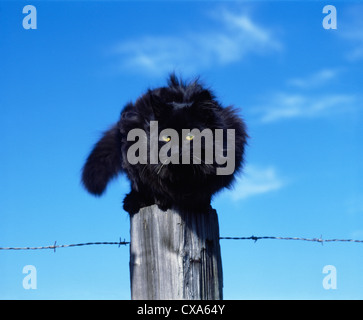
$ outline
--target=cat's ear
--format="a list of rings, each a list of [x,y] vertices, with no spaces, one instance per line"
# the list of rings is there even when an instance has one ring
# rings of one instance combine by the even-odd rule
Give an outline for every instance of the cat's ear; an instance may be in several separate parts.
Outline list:
[[[82,182],[86,189],[91,193],[99,196],[104,192],[109,181],[118,175],[121,171],[121,135],[117,124],[104,133],[100,140],[96,143],[93,149],[87,159],[82,172]]]
[[[195,100],[196,101],[200,103],[207,102],[212,102],[215,97],[214,96],[211,91],[207,90],[208,89],[204,89],[202,90],[196,94],[194,98]]]
[[[206,123],[210,125],[211,121],[214,121],[215,117],[216,110],[217,110],[221,109],[218,103],[214,98],[213,94],[208,90],[204,89],[197,93],[194,98],[194,102],[191,107],[195,115],[200,116],[200,118],[203,118]]]
[[[161,99],[159,95],[156,94],[149,90],[148,94],[149,96],[149,101],[154,114],[156,119],[160,119],[164,117],[165,118],[172,111],[172,107],[171,105],[166,103]]]
[[[210,90],[206,89],[203,89],[199,91],[193,96],[194,103],[193,104],[194,108],[196,108],[200,110],[198,111],[202,110],[207,113],[209,112],[213,112],[216,108],[219,108],[218,103],[215,99],[214,95],[213,94]]]

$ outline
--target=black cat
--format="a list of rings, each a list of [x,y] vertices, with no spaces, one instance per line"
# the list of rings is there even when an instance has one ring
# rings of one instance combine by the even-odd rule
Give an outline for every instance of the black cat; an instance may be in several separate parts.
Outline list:
[[[102,195],[109,181],[124,171],[131,182],[131,192],[124,198],[124,209],[131,214],[138,212],[140,208],[156,204],[163,210],[173,208],[195,212],[205,212],[209,210],[212,195],[223,188],[231,186],[236,174],[242,167],[247,135],[244,123],[232,107],[223,108],[215,98],[211,91],[203,87],[198,80],[185,83],[172,74],[168,81],[168,86],[150,90],[134,103],[129,103],[122,111],[119,121],[104,134],[94,147],[83,168],[82,182],[89,192],[95,195]],[[134,128],[145,135],[132,138],[129,134]],[[226,172],[221,171],[230,163],[232,163],[232,171]],[[223,133],[223,139],[216,140],[217,132]],[[208,132],[213,134],[212,140],[202,133]],[[176,134],[161,134],[169,131]],[[157,129],[156,135],[151,133]]]

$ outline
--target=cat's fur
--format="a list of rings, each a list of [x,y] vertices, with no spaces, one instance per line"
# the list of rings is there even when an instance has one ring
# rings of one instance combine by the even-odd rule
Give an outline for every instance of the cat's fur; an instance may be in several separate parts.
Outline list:
[[[162,211],[172,207],[182,210],[188,210],[196,212],[205,211],[210,208],[211,196],[225,187],[231,186],[237,172],[242,168],[244,152],[247,136],[244,123],[237,113],[236,109],[231,107],[223,108],[215,98],[212,92],[202,86],[198,80],[186,83],[179,79],[175,75],[171,75],[168,81],[168,86],[150,90],[134,103],[130,103],[125,106],[117,123],[104,133],[100,140],[96,143],[83,168],[82,181],[89,192],[95,195],[100,195],[104,192],[109,181],[121,172],[125,172],[131,183],[131,192],[124,198],[124,209],[131,214],[137,213],[142,207],[157,204]],[[227,175],[216,175],[217,163],[205,164],[202,160],[202,164],[168,164],[130,164],[127,159],[127,151],[134,141],[127,141],[128,132],[138,127],[148,133],[150,129],[150,121],[158,121],[159,131],[166,128],[173,128],[180,134],[182,129],[191,129],[196,128],[201,131],[206,128],[213,129],[235,129],[235,170],[233,174]],[[159,141],[159,148],[166,142]]]

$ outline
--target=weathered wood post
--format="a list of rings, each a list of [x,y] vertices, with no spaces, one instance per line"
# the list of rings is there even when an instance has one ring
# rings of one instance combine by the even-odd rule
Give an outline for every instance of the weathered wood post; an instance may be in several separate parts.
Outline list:
[[[172,209],[165,212],[154,205],[149,207],[142,208],[138,213],[131,216],[130,272],[131,282],[131,296],[133,300],[144,299],[213,299],[217,300],[222,299],[223,280],[219,238],[219,229],[217,213],[213,208],[204,213],[182,212]]]

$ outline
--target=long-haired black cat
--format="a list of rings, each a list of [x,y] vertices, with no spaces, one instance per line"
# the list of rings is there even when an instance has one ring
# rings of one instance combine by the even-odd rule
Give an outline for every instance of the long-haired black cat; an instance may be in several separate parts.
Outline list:
[[[124,209],[131,214],[137,213],[141,208],[155,204],[162,210],[172,208],[194,212],[208,212],[212,196],[221,189],[231,186],[237,173],[242,167],[247,135],[244,123],[233,107],[222,107],[210,90],[202,86],[198,80],[186,83],[172,74],[168,80],[168,86],[150,90],[139,98],[136,102],[127,104],[122,111],[118,122],[106,131],[94,147],[83,168],[82,181],[87,190],[94,195],[100,195],[104,192],[109,181],[123,171],[131,182],[131,192],[124,198]],[[212,141],[205,136],[195,137],[198,132],[206,132],[205,128],[214,135]],[[129,133],[135,131],[144,133],[144,137],[132,138]],[[229,161],[233,164],[233,171],[222,172],[223,167],[227,166]],[[164,129],[171,130],[174,135],[158,135]],[[216,140],[218,129],[223,135],[223,139]],[[200,145],[196,153],[192,146],[198,141]],[[226,164],[218,160],[218,151]],[[158,131],[152,137],[155,124]],[[232,140],[226,139],[231,132]],[[163,158],[160,154],[167,149]]]

